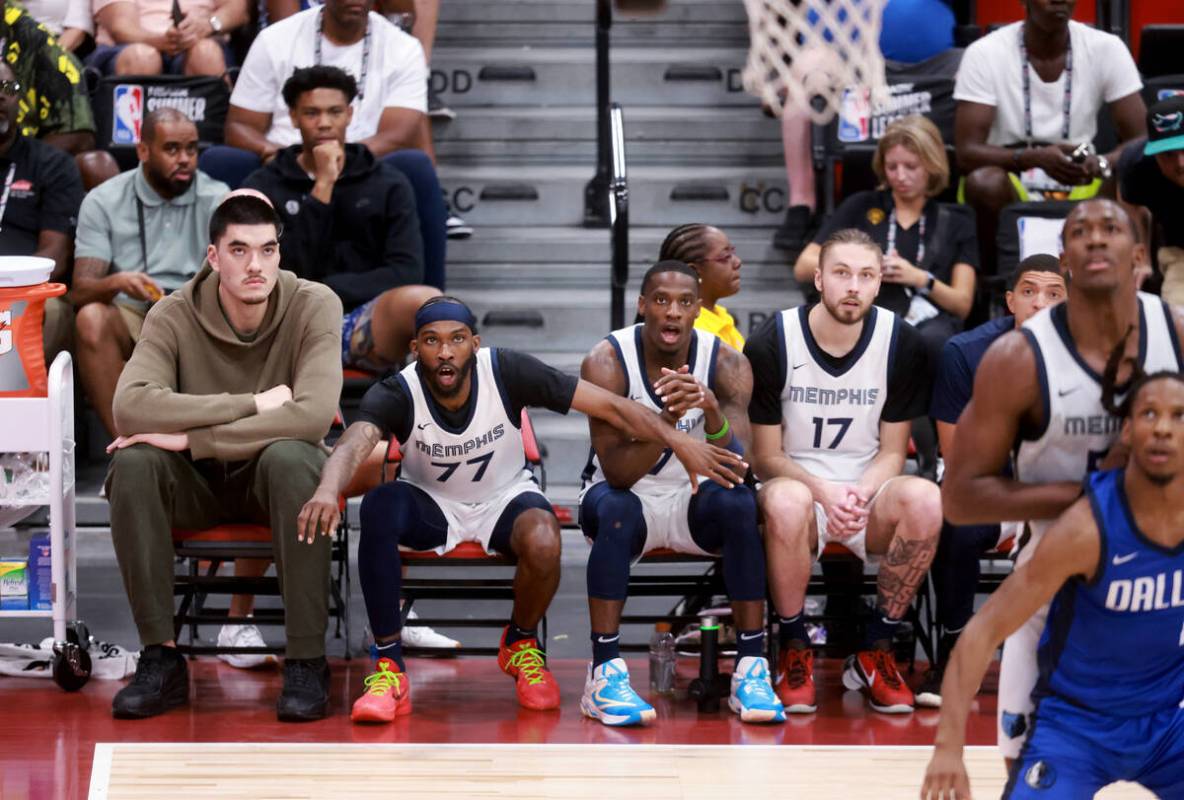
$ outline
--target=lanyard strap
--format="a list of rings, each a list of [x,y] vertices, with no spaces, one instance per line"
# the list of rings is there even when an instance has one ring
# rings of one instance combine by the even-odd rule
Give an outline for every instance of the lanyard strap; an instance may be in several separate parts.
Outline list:
[[[367,16],[367,24],[363,40],[362,62],[358,84],[358,100],[361,101],[364,97],[365,88],[368,72],[371,47],[371,39],[372,33]],[[315,64],[319,66],[322,62],[323,24],[324,10],[323,4],[318,12],[316,31],[314,56]]]
[[[146,241],[146,233],[144,207],[142,202],[137,195],[136,200],[139,239],[143,264],[143,271],[148,274],[149,268]]]
[[[915,266],[924,269],[921,265],[924,259],[925,251],[925,212],[923,208],[918,219],[918,243]],[[890,211],[888,222],[887,252],[892,253],[896,250],[897,220],[895,208]]]
[[[17,165],[15,161],[10,164],[3,187],[2,194],[0,194],[0,229],[2,229],[2,223],[4,215],[6,211]]]
[[[1029,62],[1024,37],[1025,25],[1021,25],[1019,36],[1019,42],[1022,64],[1022,88],[1026,144],[1031,146],[1034,140],[1031,104],[1031,79],[1029,73]],[[1062,141],[1070,141],[1070,128],[1073,61],[1071,39],[1071,32],[1067,33],[1064,73],[1064,85],[1063,110]]]

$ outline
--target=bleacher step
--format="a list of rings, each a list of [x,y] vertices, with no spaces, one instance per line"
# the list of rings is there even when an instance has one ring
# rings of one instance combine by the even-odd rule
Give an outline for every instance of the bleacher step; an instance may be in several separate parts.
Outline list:
[[[765,116],[755,104],[750,107],[705,108],[692,111],[682,107],[632,106],[625,108],[626,152],[630,166],[653,164],[677,164],[690,167],[702,164],[764,166],[784,163],[779,123]],[[437,154],[442,162],[469,161],[483,164],[544,162],[593,163],[596,155],[596,113],[593,105],[580,106],[529,107],[525,106],[472,107],[461,109],[456,120],[437,122],[433,128]]]
[[[775,226],[783,221],[786,198],[786,176],[783,167],[734,167],[705,165],[698,167],[643,166],[629,171],[630,222],[637,225],[672,226],[692,220],[706,220],[718,226]],[[584,188],[595,172],[592,166],[489,165],[450,163],[439,166],[439,179],[454,208],[471,224],[478,226],[570,226],[582,224],[584,212]]]
[[[595,100],[595,50],[588,47],[438,47],[433,50],[434,87],[444,101],[458,110],[474,106],[500,106],[513,105],[550,106],[592,105]],[[740,74],[748,52],[744,46],[722,47],[613,47],[611,54],[612,99],[624,105],[652,105],[659,97],[665,105],[701,107],[722,106],[757,106],[757,101],[743,91]]]

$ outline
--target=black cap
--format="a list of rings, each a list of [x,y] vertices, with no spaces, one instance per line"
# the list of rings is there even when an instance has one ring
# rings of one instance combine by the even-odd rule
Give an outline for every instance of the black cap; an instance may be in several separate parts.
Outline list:
[[[1151,156],[1165,152],[1184,149],[1184,95],[1176,95],[1153,104],[1148,110],[1147,124],[1148,141],[1144,149],[1144,155]]]

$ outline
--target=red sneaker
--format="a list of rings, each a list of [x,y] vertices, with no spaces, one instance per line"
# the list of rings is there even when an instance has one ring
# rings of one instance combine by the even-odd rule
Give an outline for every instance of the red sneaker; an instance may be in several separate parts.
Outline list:
[[[355,701],[350,716],[353,722],[391,722],[399,715],[409,714],[411,710],[410,685],[408,675],[398,670],[398,665],[389,658],[380,658],[376,664],[374,673],[364,679],[365,692]]]
[[[813,675],[814,652],[809,647],[802,649],[789,648],[782,651],[779,660],[779,674],[775,690],[784,706],[786,713],[812,713],[816,711],[816,693]]]
[[[499,667],[507,674],[516,679],[516,689],[520,705],[530,710],[549,710],[557,708],[560,703],[560,691],[556,680],[551,672],[545,667],[545,657],[535,639],[520,640],[507,647],[505,641],[508,630],[508,626],[503,632],[498,658]]]
[[[899,673],[893,653],[881,650],[866,650],[849,657],[846,662],[842,681],[847,689],[865,691],[872,709],[882,713],[911,713],[914,709],[915,701],[913,693]]]

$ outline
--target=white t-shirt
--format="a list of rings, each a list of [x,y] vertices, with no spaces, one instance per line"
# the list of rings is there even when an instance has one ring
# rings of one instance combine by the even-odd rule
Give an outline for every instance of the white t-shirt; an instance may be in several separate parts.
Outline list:
[[[357,142],[376,134],[383,108],[402,107],[425,113],[428,75],[423,49],[418,40],[400,30],[376,12],[369,13],[371,43],[365,86],[361,86],[364,40],[342,48],[322,37],[322,64],[342,68],[358,80],[363,97],[355,99],[353,118],[346,134],[347,142]],[[248,52],[230,99],[231,104],[250,111],[270,113],[272,117],[267,139],[277,146],[285,147],[301,142],[299,130],[292,125],[281,91],[284,83],[296,69],[315,65],[317,22],[321,9],[318,5],[271,25],[260,32]]]
[[[89,33],[94,33],[94,24],[91,12],[91,4],[89,0],[24,0],[23,4],[33,18],[45,26],[56,36],[60,36],[64,28],[76,28]]]
[[[1135,63],[1124,43],[1118,37],[1070,20],[1069,29],[1072,52],[1070,135],[1067,143],[1063,138],[1064,70],[1054,83],[1045,83],[1029,64],[1033,139],[1040,142],[1077,144],[1095,139],[1097,115],[1103,106],[1139,91],[1142,85]],[[987,140],[990,145],[1005,146],[1025,141],[1025,133],[1020,44],[1022,21],[1003,27],[975,41],[965,51],[957,74],[954,98],[996,107],[996,114]]]

